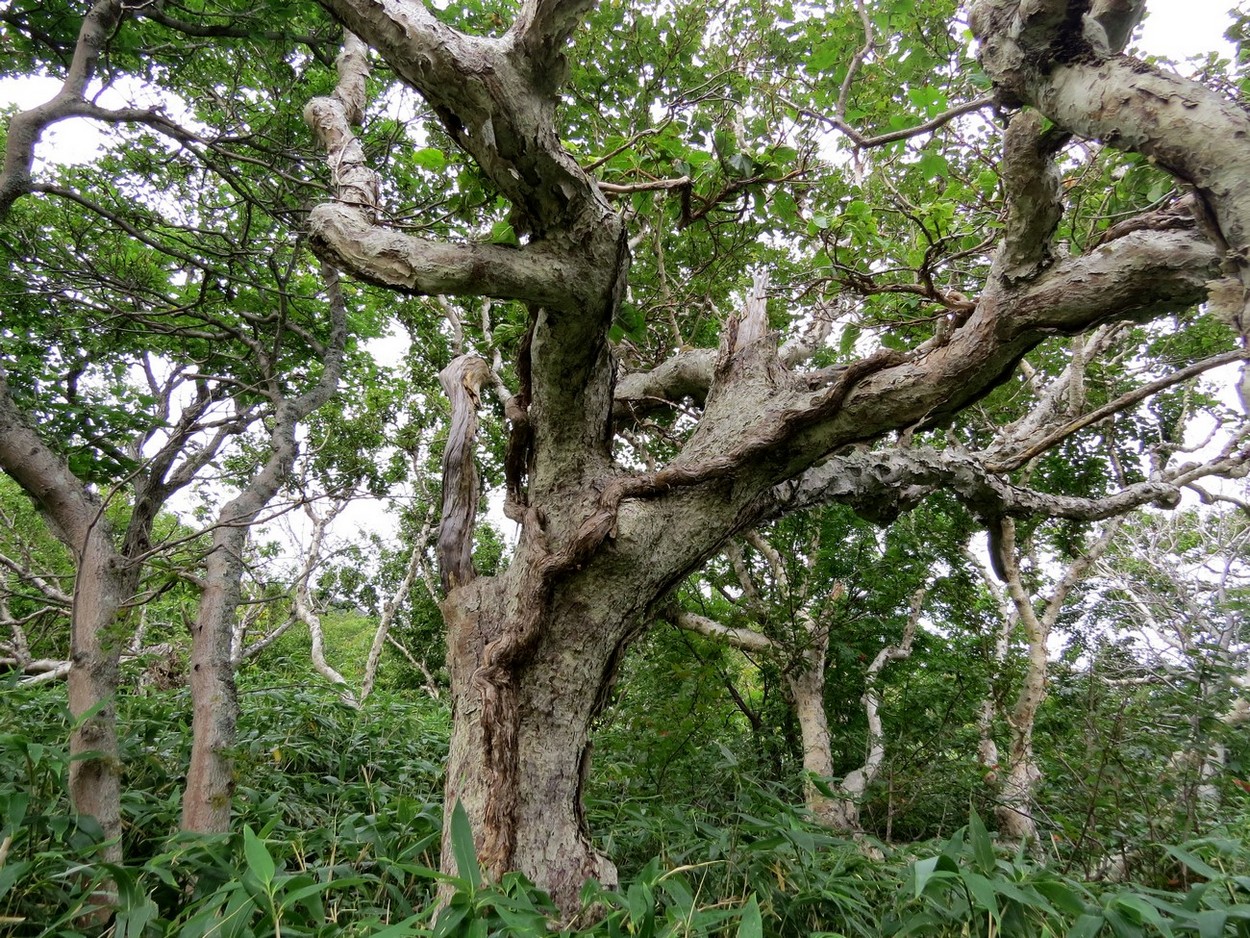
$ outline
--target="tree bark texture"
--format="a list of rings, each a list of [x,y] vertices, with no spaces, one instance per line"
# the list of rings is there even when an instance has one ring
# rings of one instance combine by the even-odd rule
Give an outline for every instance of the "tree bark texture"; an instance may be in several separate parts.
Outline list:
[[[63,460],[49,449],[25,421],[12,400],[4,373],[0,368],[0,466],[26,490],[75,559],[75,574],[71,620],[71,647],[69,676],[69,708],[76,725],[70,739],[69,793],[75,812],[96,818],[107,842],[103,857],[114,862],[121,860],[120,764],[116,725],[116,704],[120,655],[127,638],[119,618],[123,604],[132,597],[138,582],[138,568],[121,556],[101,501],[71,473]]]
[[[477,411],[482,385],[491,371],[484,360],[476,356],[462,355],[453,360],[438,376],[451,404],[451,416],[447,442],[442,460],[443,502],[438,544],[438,556],[442,588],[446,592],[473,578],[472,558],[473,534],[479,495],[479,481],[474,455],[478,425]]]
[[[807,807],[818,821],[833,830],[841,832],[853,832],[857,827],[858,816],[852,817],[846,800],[824,794],[814,783],[814,777],[831,784],[834,770],[830,732],[824,702],[826,658],[829,644],[828,630],[808,627],[806,638],[808,645],[803,651],[801,664],[786,674],[793,701],[794,712],[799,724],[801,744],[803,749],[804,789]]]
[[[581,886],[589,876],[610,887],[618,881],[613,863],[592,848],[582,811],[582,788],[589,761],[591,723],[605,701],[621,650],[632,629],[639,610],[618,609],[570,589],[559,590],[542,614],[525,604],[542,602],[541,597],[507,595],[500,580],[478,580],[455,591],[444,604],[448,633],[454,726],[447,772],[445,811],[460,803],[473,823],[482,867],[494,878],[515,867],[524,871],[548,891],[561,909],[576,909]],[[527,648],[515,648],[510,630],[524,617],[535,627]],[[444,836],[443,869],[454,871],[455,861],[450,839]],[[507,656],[512,660],[505,670],[498,662]]]

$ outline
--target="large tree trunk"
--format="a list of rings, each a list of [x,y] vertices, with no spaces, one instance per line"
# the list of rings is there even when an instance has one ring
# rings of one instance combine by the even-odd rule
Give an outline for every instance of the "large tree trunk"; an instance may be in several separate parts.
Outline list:
[[[557,597],[536,623],[539,637],[533,649],[519,658],[507,677],[491,678],[487,648],[516,623],[504,621],[508,614],[526,613],[525,601],[511,603],[505,593],[508,578],[482,578],[455,590],[443,605],[448,627],[448,662],[451,679],[454,725],[447,775],[445,811],[461,803],[474,829],[481,866],[494,878],[511,869],[519,869],[549,894],[563,911],[577,909],[579,892],[588,876],[610,886],[617,884],[616,867],[592,848],[582,813],[582,787],[589,760],[591,723],[606,697],[622,647],[631,630],[628,619],[614,611],[615,602],[598,603],[589,595]],[[443,841],[443,869],[454,872],[456,865],[448,826]]]

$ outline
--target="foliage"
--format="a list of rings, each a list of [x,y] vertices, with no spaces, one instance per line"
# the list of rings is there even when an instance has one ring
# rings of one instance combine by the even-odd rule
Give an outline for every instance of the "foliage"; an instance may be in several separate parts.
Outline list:
[[[452,824],[457,875],[436,872],[441,824],[439,775],[448,731],[446,711],[419,696],[408,702],[379,691],[360,714],[343,706],[328,692],[257,686],[246,687],[239,759],[241,825],[232,836],[196,837],[176,833],[177,785],[186,694],[168,691],[126,699],[122,714],[128,733],[125,866],[105,865],[93,857],[99,830],[67,813],[64,694],[58,687],[19,689],[8,683],[0,697],[0,715],[9,730],[0,735],[0,921],[12,936],[84,934],[76,921],[92,888],[107,876],[118,885],[117,936],[269,935],[366,936],[536,936],[546,934],[555,908],[518,873],[492,885],[481,880],[466,823]],[[869,859],[855,842],[836,839],[796,811],[794,793],[761,781],[724,756],[708,776],[723,780],[718,802],[684,804],[628,794],[590,803],[596,820],[624,862],[620,889],[586,885],[582,915],[557,927],[558,934],[605,938],[632,936],[958,936],[1104,935],[1125,938],[1155,935],[1244,936],[1250,933],[1250,861],[1243,796],[1240,826],[1214,830],[1198,840],[1160,847],[1184,875],[1168,890],[1084,882],[1022,855],[1001,853],[975,813],[952,836]]]

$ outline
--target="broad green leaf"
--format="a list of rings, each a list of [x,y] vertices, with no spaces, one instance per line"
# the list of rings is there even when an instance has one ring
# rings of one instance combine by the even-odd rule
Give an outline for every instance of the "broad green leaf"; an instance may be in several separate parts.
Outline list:
[[[968,842],[972,849],[978,872],[988,874],[995,870],[996,856],[991,838],[979,815],[974,808],[971,812],[968,827]]]
[[[402,921],[390,925],[378,931],[369,933],[369,938],[411,938],[417,936],[429,934],[427,930],[417,925],[425,916],[419,913],[410,916]]]
[[[413,161],[422,168],[435,172],[441,172],[446,166],[447,161],[445,154],[437,148],[429,147],[415,151],[412,155]]]
[[[1033,884],[1034,888],[1060,910],[1072,914],[1084,914],[1087,906],[1074,889],[1065,883],[1051,880],[1042,880]]]
[[[275,864],[264,843],[255,833],[249,825],[245,825],[243,830],[244,840],[244,852],[249,868],[266,887],[273,881],[275,873]]]
[[[1100,914],[1085,913],[1079,917],[1068,932],[1066,938],[1094,938],[1101,933],[1104,923],[1104,917]]]
[[[786,224],[792,224],[798,221],[798,206],[792,195],[783,189],[779,189],[773,193],[772,204],[775,212]]]
[[[763,938],[763,928],[761,912],[756,898],[753,894],[743,909],[737,934],[739,938]]]
[[[1221,878],[1222,874],[1195,854],[1178,846],[1164,846],[1166,853],[1179,861],[1190,870],[1205,878],[1215,880]]]
[[[1222,909],[1209,909],[1201,912],[1194,918],[1199,938],[1220,938],[1224,935],[1225,927],[1229,917],[1227,912]]]
[[[988,912],[996,922],[1001,918],[995,891],[995,884],[985,877],[973,871],[965,870],[962,874],[963,881],[979,907]]]
[[[519,246],[519,240],[511,223],[505,220],[501,220],[494,223],[492,227],[491,235],[490,239],[492,243],[497,244],[515,246]]]
[[[914,883],[914,898],[919,898],[934,875],[939,857],[931,857],[916,861],[913,865],[912,872]]]

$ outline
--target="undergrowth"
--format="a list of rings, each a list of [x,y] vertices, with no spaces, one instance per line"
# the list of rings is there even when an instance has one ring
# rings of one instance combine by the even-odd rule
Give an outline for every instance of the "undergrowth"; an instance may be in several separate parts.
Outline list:
[[[437,873],[442,823],[440,803],[449,726],[446,709],[427,700],[376,694],[362,714],[326,693],[302,687],[244,689],[238,748],[235,833],[199,838],[176,832],[189,734],[189,700],[176,691],[120,701],[125,773],[125,864],[108,864],[99,859],[99,829],[70,813],[66,791],[68,717],[62,688],[20,689],[10,684],[0,688],[0,935],[231,938],[302,936],[605,936],[765,936],[1062,936],[1250,936],[1250,820],[1181,845],[1153,845],[1175,863],[1177,889],[1087,883],[1000,849],[973,810],[966,825],[947,840],[885,850],[883,860],[812,825],[794,807],[794,793],[754,779],[726,757],[716,805],[642,798],[591,802],[591,824],[622,869],[622,884],[614,891],[587,884],[582,916],[559,924],[549,900],[518,874],[488,885],[477,870],[467,820],[454,818],[453,842],[462,878]],[[117,890],[117,914],[103,930],[82,924],[89,896],[107,882]]]

